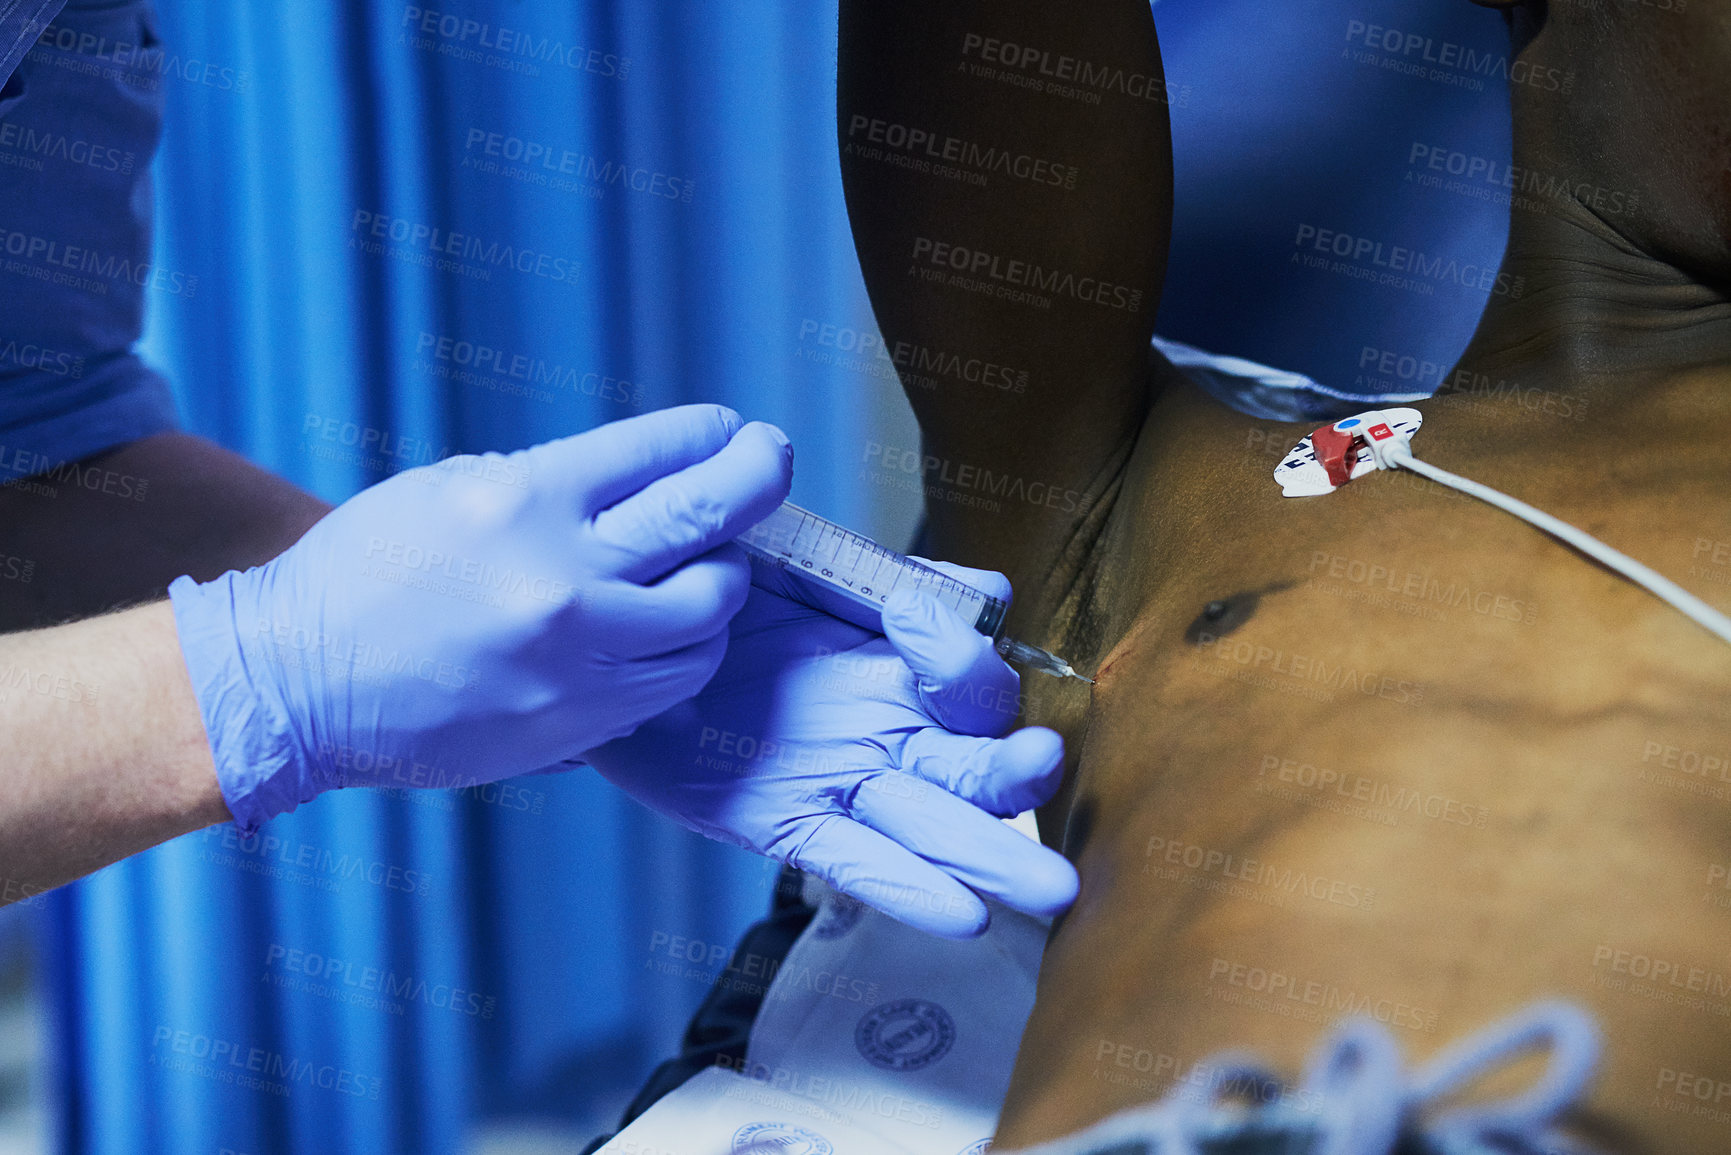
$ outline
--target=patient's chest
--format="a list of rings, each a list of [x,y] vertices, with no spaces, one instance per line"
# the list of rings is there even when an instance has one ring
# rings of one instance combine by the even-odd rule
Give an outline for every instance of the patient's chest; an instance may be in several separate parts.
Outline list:
[[[1166,1056],[1174,1070],[1227,1046],[1249,1046],[1294,1069],[1329,1022],[1362,1012],[1384,1021],[1416,1057],[1540,995],[1562,993],[1594,1009],[1619,1041],[1601,1099],[1621,1118],[1663,1120],[1661,1073],[1699,1068],[1731,1082],[1731,701],[1724,693],[1731,650],[1655,600],[1504,515],[1408,476],[1374,475],[1326,498],[1283,502],[1263,460],[1206,460],[1180,426],[1170,456],[1139,462],[1082,615],[1071,617],[1072,646],[1094,646],[1099,682],[1087,704],[1045,690],[1030,714],[1064,726],[1074,761],[1072,792],[1064,799],[1065,848],[1082,870],[1083,896],[1050,945],[1005,1134],[1144,1100],[1159,1088],[1109,1080],[1094,1056],[1107,1042]],[[1681,580],[1731,534],[1731,522],[1703,496],[1688,517],[1609,510],[1592,529]]]

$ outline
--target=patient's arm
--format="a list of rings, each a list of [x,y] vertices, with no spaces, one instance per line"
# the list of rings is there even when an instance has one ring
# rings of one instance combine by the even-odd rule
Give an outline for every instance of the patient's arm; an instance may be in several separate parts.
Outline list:
[[[1019,587],[1047,581],[1060,548],[1076,533],[1086,505],[1109,496],[1147,404],[1148,348],[1167,251],[1171,194],[1169,126],[1158,46],[1147,0],[1102,0],[1070,6],[1023,0],[841,0],[838,120],[844,186],[856,245],[876,317],[924,432],[927,484],[962,490],[962,500],[927,499],[934,546],[944,557],[1006,571]],[[955,369],[972,360],[1006,369],[1025,388],[966,382]]]

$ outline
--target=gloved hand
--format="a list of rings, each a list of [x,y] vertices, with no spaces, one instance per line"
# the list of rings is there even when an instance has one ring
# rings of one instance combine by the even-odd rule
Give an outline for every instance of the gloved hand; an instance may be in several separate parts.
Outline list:
[[[358,494],[322,519],[295,545],[265,565],[200,584],[183,575],[170,586],[178,634],[229,810],[247,828],[342,785],[461,787],[544,768],[622,735],[703,687],[722,660],[729,621],[744,602],[750,575],[745,554],[730,540],[783,502],[791,484],[791,448],[782,432],[717,406],[695,405],[656,412],[507,455],[462,456],[400,474]]]
[[[641,802],[710,837],[737,844],[813,872],[837,889],[920,929],[954,938],[983,933],[989,916],[979,894],[1042,916],[1069,906],[1079,885],[1069,862],[993,817],[1014,815],[1050,798],[1061,780],[1062,741],[1052,730],[1030,727],[1002,737],[1019,711],[1019,681],[984,637],[931,597],[903,592],[892,596],[884,611],[885,638],[806,606],[777,570],[754,563],[754,581],[781,589],[752,588],[744,608],[731,624],[728,652],[716,676],[700,694],[586,756],[586,761]],[[999,574],[927,562],[1007,600],[1010,584]]]

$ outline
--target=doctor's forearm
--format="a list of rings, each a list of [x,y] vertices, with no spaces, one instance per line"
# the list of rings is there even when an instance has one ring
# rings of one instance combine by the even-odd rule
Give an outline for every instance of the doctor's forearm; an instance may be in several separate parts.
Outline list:
[[[172,609],[166,600],[65,626],[0,636],[0,905],[23,899],[181,834],[230,819],[216,779],[197,702],[182,659]]]
[[[329,509],[322,501],[211,442],[185,434],[171,433],[145,438],[28,482],[0,487],[0,633],[56,624],[163,597],[168,583],[183,573],[201,580],[262,563],[286,549]]]

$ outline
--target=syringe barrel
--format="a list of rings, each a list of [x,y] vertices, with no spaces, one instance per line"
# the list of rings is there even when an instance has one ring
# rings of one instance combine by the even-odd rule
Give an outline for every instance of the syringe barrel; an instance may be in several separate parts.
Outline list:
[[[975,630],[997,641],[1003,632],[1009,603],[789,503],[736,539],[753,558],[755,582],[873,631],[882,632],[881,609],[892,589],[909,587],[924,588],[967,619],[971,616]]]
[[[995,641],[1003,636],[1009,603],[988,595],[973,626],[977,631]]]

